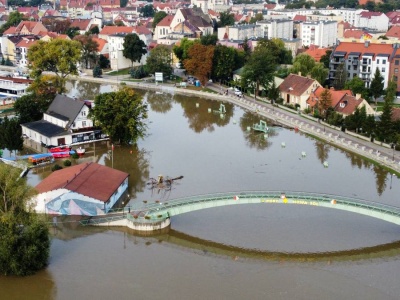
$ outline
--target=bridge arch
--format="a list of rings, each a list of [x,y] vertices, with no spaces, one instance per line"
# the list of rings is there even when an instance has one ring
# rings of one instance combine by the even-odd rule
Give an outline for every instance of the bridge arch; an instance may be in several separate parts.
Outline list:
[[[343,210],[376,218],[399,225],[400,225],[400,208],[375,202],[366,201],[361,199],[325,194],[298,192],[264,191],[251,191],[247,192],[233,192],[192,196],[163,202],[147,204],[138,211],[128,215],[128,226],[134,229],[143,230],[156,230],[170,225],[170,218],[174,216],[195,211],[209,208],[229,205],[250,204],[282,204],[286,205],[291,204],[323,207]],[[129,223],[136,225],[131,227]],[[145,225],[137,227],[138,224]],[[157,223],[160,226],[153,226]]]

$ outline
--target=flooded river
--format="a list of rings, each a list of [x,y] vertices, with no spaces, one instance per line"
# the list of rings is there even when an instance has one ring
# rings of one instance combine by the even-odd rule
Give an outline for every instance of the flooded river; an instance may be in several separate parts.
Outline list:
[[[33,276],[24,278],[0,278],[1,299],[222,299],[398,299],[400,292],[398,281],[400,274],[400,227],[377,219],[344,211],[299,205],[265,204],[254,204],[212,208],[173,217],[171,228],[150,236],[139,235],[125,229],[81,227],[74,218],[58,218],[58,227],[51,230],[53,235],[49,265],[47,269]],[[107,142],[85,145],[87,152],[81,161],[94,161],[129,173],[130,206],[140,202],[164,201],[186,196],[222,192],[262,190],[315,192],[353,197],[399,206],[400,183],[397,177],[365,160],[294,131],[276,127],[266,136],[246,129],[259,121],[260,117],[225,102],[226,114],[213,113],[220,108],[220,103],[210,100],[150,92],[142,92],[149,105],[148,136],[135,147],[116,146],[113,161],[108,153],[111,147]],[[82,96],[87,99],[110,88],[90,83],[70,87],[71,95]],[[172,177],[184,176],[173,184],[172,189],[149,189],[148,179],[160,175]],[[50,173],[46,167],[28,174],[28,180],[33,186]],[[322,163],[326,161],[330,163],[327,169]]]

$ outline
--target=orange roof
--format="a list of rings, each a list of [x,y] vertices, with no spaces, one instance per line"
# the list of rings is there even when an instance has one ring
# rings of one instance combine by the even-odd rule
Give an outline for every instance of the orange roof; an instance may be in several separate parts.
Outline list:
[[[127,34],[132,33],[134,32],[134,28],[129,26],[104,26],[101,30],[99,34],[105,35],[118,34]]]
[[[352,95],[352,92],[349,90],[341,90],[337,91],[332,88],[330,89],[331,97],[332,101],[331,106],[334,107],[339,103],[341,99],[347,95]],[[308,103],[310,107],[312,107],[316,105],[318,100],[321,96],[321,94],[324,90],[324,88],[322,87],[318,87],[310,96],[306,103]]]
[[[346,56],[346,59],[350,52],[358,52],[362,55],[366,53],[374,54],[373,55],[373,60],[377,54],[386,54],[389,56],[392,54],[393,50],[393,46],[390,44],[378,44],[372,43],[366,42],[366,43],[362,42],[363,43],[357,42],[341,42],[335,49],[334,53],[339,52],[346,52],[345,58]],[[367,43],[369,45],[368,46],[364,45]]]
[[[92,40],[98,43],[99,47],[98,45],[97,51],[100,52],[101,52],[104,47],[107,43],[108,42],[104,39],[96,37],[93,37]]]
[[[305,53],[312,57],[317,62],[319,62],[322,56],[325,55],[328,48],[319,48],[319,47],[314,45],[310,45],[309,49],[306,50]]]
[[[384,35],[388,37],[400,39],[400,26],[393,26],[387,31],[388,32]]]
[[[361,37],[366,33],[362,30],[358,29],[347,29],[349,30],[345,30],[343,35],[345,39],[346,38],[352,38],[361,39]]]
[[[36,189],[41,193],[47,192],[63,188],[101,201],[107,202],[114,193],[129,175],[130,174],[95,163],[84,163],[59,170],[52,173],[36,186]]]
[[[366,5],[368,1],[371,1],[377,3],[382,3],[382,0],[359,0],[359,5]]]
[[[17,46],[15,47],[21,47],[29,49],[30,47],[31,46],[37,42],[37,40],[33,39],[23,39],[15,45]]]
[[[85,30],[87,29],[89,24],[91,20],[89,19],[73,19],[71,24],[70,27],[71,28],[76,27],[80,29],[78,30]]]

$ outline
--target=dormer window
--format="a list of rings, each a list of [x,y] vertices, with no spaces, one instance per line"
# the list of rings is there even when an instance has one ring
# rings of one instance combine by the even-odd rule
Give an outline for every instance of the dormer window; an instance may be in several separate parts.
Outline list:
[[[86,116],[86,111],[82,111],[81,114],[82,116]]]

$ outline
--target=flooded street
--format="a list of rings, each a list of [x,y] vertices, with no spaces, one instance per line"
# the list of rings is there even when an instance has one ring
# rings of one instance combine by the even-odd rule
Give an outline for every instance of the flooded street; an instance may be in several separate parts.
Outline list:
[[[52,228],[53,235],[49,265],[47,269],[33,276],[22,278],[0,278],[1,299],[10,299],[178,299],[398,299],[400,292],[398,281],[400,274],[400,227],[374,218],[339,210],[299,205],[267,204],[254,204],[217,207],[173,217],[170,229],[148,236],[143,236],[123,228],[81,227],[76,218],[58,217],[58,228]],[[221,192],[246,191],[303,191],[348,196],[400,207],[400,179],[377,166],[354,155],[297,132],[274,126],[267,136],[246,129],[261,120],[257,115],[225,102],[226,114],[213,113],[220,108],[220,103],[211,100],[151,92],[142,92],[149,105],[149,121],[148,136],[135,147],[116,146],[113,158],[109,155],[110,143],[87,144],[85,157],[75,162],[94,161],[129,173],[130,206],[143,202],[165,201],[187,196]],[[70,87],[71,93],[89,99],[108,88],[87,83]],[[149,179],[159,176],[184,177],[174,182],[172,189],[150,188]],[[28,174],[28,182],[35,185],[50,174],[50,167],[43,167]],[[329,162],[329,167],[324,167],[324,161]]]

